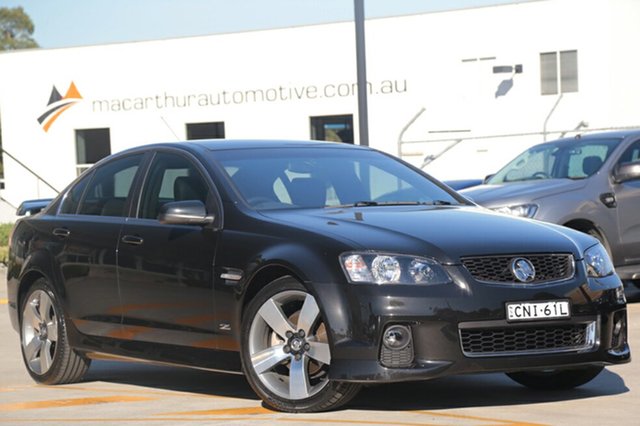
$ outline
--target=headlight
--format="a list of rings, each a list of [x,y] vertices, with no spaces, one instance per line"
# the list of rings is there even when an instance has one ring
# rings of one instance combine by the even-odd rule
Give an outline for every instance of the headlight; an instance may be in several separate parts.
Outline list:
[[[495,211],[501,213],[520,217],[533,218],[537,211],[538,207],[536,204],[522,204],[524,205],[506,206],[494,208],[491,209]]]
[[[340,256],[340,262],[350,282],[355,283],[398,284],[442,284],[451,282],[451,278],[439,263],[432,259],[402,255],[375,253],[345,253]]]
[[[614,267],[605,248],[600,243],[584,251],[584,257],[587,269],[588,276],[597,278],[608,276],[614,272]]]

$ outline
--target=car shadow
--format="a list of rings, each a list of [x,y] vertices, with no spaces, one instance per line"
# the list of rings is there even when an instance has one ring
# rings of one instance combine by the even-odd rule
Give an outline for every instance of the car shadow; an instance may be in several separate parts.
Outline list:
[[[146,363],[94,360],[89,370],[85,376],[82,382],[104,382],[121,384],[172,391],[195,393],[206,395],[239,398],[251,400],[259,400],[243,376],[216,372],[171,366],[165,366]]]
[[[503,374],[499,373],[456,376],[421,382],[397,383],[366,388],[350,403],[350,408],[362,410],[429,410],[531,404],[574,400],[621,394],[629,391],[622,378],[617,374],[605,369],[598,377],[588,384],[571,390],[543,391],[530,389],[516,383]]]
[[[356,398],[344,408],[350,409],[384,411],[401,410],[429,410],[531,404],[584,399],[625,393],[629,391],[623,380],[618,374],[606,369],[589,384],[570,390],[548,391],[536,391],[517,384],[503,374],[479,374],[447,377],[428,381],[399,383],[365,386]],[[243,376],[176,367],[113,361],[94,361],[84,381],[88,382],[97,381],[157,389],[245,399],[259,401]]]

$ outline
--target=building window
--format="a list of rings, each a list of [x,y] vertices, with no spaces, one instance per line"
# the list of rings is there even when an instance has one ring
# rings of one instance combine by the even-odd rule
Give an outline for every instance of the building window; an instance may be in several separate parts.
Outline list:
[[[560,93],[578,92],[578,73],[577,50],[569,50],[571,51],[551,52],[540,53],[541,87],[541,95],[552,95]]]
[[[186,126],[187,140],[207,139],[220,139],[225,138],[225,127],[224,122],[204,122],[200,123],[187,123]]]
[[[347,115],[322,116],[314,117],[310,117],[311,139],[328,141],[341,142],[353,144],[354,142],[353,131],[353,115]]]
[[[111,154],[110,139],[110,128],[97,128],[95,129],[76,129],[75,134],[76,144],[77,164],[76,169],[78,175],[95,163]]]

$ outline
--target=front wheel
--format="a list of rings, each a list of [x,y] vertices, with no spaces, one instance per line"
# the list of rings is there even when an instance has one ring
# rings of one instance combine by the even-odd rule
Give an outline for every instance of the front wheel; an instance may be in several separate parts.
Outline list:
[[[267,405],[277,410],[291,412],[314,412],[334,409],[346,403],[356,395],[360,387],[356,384],[337,382],[329,379],[329,371],[331,363],[331,349],[320,308],[315,298],[297,281],[289,276],[274,281],[261,290],[249,304],[243,317],[242,336],[242,359],[243,369],[251,386]]]
[[[72,383],[80,380],[88,369],[91,361],[75,351],[68,343],[66,323],[62,308],[54,291],[45,279],[38,279],[29,289],[22,302],[20,324],[21,344],[23,359],[30,375],[39,383],[54,384]]]
[[[545,390],[556,390],[569,389],[580,386],[589,382],[595,378],[602,371],[604,367],[600,366],[593,366],[580,368],[546,371],[517,372],[507,374],[511,379],[523,385],[534,389]]]

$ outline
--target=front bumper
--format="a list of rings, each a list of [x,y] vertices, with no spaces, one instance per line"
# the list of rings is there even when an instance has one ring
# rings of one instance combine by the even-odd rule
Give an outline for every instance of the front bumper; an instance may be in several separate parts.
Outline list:
[[[456,283],[434,287],[348,284],[325,284],[323,306],[332,306],[325,312],[333,341],[333,348],[330,377],[335,380],[367,383],[421,380],[456,374],[487,372],[508,372],[624,363],[630,361],[630,350],[626,337],[626,304],[620,297],[620,279],[615,275],[597,280],[578,275],[569,281],[539,286],[512,286],[474,282],[463,270],[451,267],[450,273]],[[544,320],[510,323],[505,320],[505,302],[542,301],[568,298],[571,303],[571,318],[560,320]],[[412,335],[411,356],[389,357],[382,343],[382,336],[387,327],[395,324],[409,326]],[[463,347],[462,331],[475,331],[490,349],[495,342],[497,349],[486,352],[473,353],[475,345]],[[531,350],[526,342],[518,346],[503,345],[503,340],[519,340],[523,335],[543,341]],[[560,348],[543,346],[548,336],[569,342]]]

